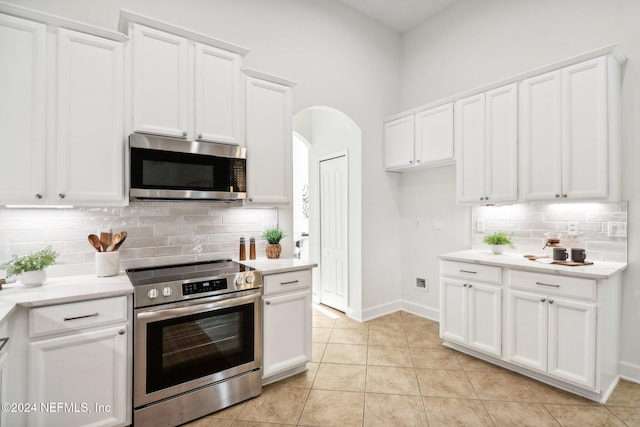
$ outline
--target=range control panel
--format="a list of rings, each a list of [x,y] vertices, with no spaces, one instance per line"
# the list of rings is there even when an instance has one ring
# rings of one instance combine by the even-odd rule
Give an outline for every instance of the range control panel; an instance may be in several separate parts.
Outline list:
[[[222,290],[227,289],[227,278],[219,278],[200,282],[184,283],[182,285],[182,294],[185,296],[194,294],[205,293],[209,292]]]

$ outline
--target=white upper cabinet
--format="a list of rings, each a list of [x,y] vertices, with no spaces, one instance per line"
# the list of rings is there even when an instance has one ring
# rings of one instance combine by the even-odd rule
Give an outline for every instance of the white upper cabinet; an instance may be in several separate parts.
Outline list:
[[[187,138],[188,134],[188,83],[187,42],[185,38],[140,25],[134,24],[132,29],[133,57],[133,127],[135,131],[148,133]]]
[[[57,180],[56,197],[70,203],[86,201],[117,201],[123,199],[123,159],[124,145],[123,47],[122,43],[74,31],[61,29],[58,33],[57,137],[56,162]]]
[[[420,112],[415,115],[415,154],[416,166],[427,164],[435,164],[445,161],[452,161],[454,154],[453,119],[453,103],[449,103],[438,107],[428,109]]]
[[[120,31],[128,31],[132,38],[132,99],[133,131],[208,142],[217,142],[244,146],[244,104],[241,67],[242,58],[248,50],[183,29],[126,12],[121,12]]]
[[[240,67],[242,57],[237,54],[200,43],[195,43],[195,129],[196,139],[202,141],[214,141],[233,144],[239,144],[244,142],[244,136],[243,115],[241,97],[241,78]]]
[[[438,166],[451,163],[453,159],[453,103],[425,109],[419,112],[385,122],[384,127],[385,155],[385,169],[393,171],[399,171],[415,169],[423,167]]]
[[[247,158],[247,198],[249,203],[268,204],[287,204],[291,202],[292,194],[292,89],[293,83],[256,72],[245,70],[246,76],[246,136]]]
[[[384,130],[385,158],[385,168],[389,170],[399,167],[405,167],[414,164],[414,116],[410,115],[405,117],[400,118],[384,123]]]
[[[457,162],[457,194],[459,203],[479,203],[490,204],[508,202],[517,200],[517,160],[517,84],[512,84],[483,93],[459,100],[455,105],[455,134]]]
[[[580,199],[605,199],[610,196],[609,189],[617,180],[609,181],[611,163],[617,156],[615,149],[616,143],[609,135],[607,57],[599,57],[525,80],[520,84],[521,108],[522,171],[523,199],[529,200]]]
[[[0,157],[3,163],[3,175],[11,179],[0,179],[0,203],[34,203],[44,198],[46,191],[46,83],[47,68],[46,63],[46,25],[11,16],[0,14],[0,83]]]

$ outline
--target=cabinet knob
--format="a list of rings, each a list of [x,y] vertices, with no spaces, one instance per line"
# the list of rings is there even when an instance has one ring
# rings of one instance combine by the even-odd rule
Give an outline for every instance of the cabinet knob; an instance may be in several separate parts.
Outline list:
[[[560,198],[560,194],[555,194],[555,198]]]
[[[118,331],[118,334],[123,335],[125,334],[125,330],[123,329],[122,329]]]
[[[469,285],[465,283],[464,285],[463,283],[463,287],[467,287]]]
[[[481,202],[483,199],[484,201],[484,197],[480,197]]]
[[[562,196],[563,198],[567,198],[569,196],[567,194],[563,194]]]
[[[188,131],[183,131],[182,134],[183,137],[186,137],[188,133],[186,132]]]
[[[270,305],[272,303],[269,301],[265,301],[266,306],[267,305]]]
[[[485,200],[489,200],[489,197],[487,196],[486,195]]]
[[[418,159],[418,160],[415,161],[418,163],[420,163],[422,161]]]
[[[472,285],[470,284],[467,286],[470,288],[472,288]]]
[[[544,298],[543,298],[539,301],[544,302],[547,300]]]
[[[249,198],[248,200],[249,202],[253,202],[253,198]]]
[[[59,193],[58,196],[60,199],[63,199],[67,196],[63,193]]]
[[[549,302],[549,304],[553,304],[554,302],[554,301],[550,299]]]
[[[202,134],[198,134],[197,139],[202,139],[203,137],[203,135]]]
[[[409,163],[412,164],[413,162],[414,161],[410,160]]]
[[[42,199],[43,197],[43,195],[39,193],[38,193],[35,195],[36,199]]]

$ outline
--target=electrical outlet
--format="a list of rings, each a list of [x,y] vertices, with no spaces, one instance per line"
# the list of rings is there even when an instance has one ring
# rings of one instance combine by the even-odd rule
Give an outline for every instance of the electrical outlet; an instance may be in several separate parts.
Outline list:
[[[479,233],[484,233],[485,231],[485,225],[484,220],[480,219],[479,219],[477,220],[476,221],[476,232]]]
[[[608,224],[608,236],[611,237],[626,237],[627,233],[626,227],[626,223],[620,222],[611,222],[609,223]]]
[[[422,288],[428,291],[426,279],[422,278],[416,278],[416,285],[418,288]]]
[[[579,224],[575,222],[569,222],[567,232],[568,230],[568,236],[573,237],[578,236],[579,232]]]

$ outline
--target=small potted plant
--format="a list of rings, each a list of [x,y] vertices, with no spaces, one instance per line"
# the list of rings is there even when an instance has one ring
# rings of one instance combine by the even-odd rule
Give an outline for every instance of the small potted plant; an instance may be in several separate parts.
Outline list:
[[[265,249],[266,254],[268,258],[272,259],[279,258],[281,253],[281,249],[280,240],[285,237],[285,233],[278,228],[270,228],[265,230],[262,234],[262,236],[268,243]]]
[[[26,287],[42,285],[46,279],[46,272],[45,268],[51,265],[55,264],[58,253],[53,250],[50,245],[43,250],[21,257],[14,254],[11,260],[0,265],[0,270],[6,270],[7,277],[21,275],[20,280]]]
[[[511,248],[515,248],[511,240],[511,236],[503,232],[495,232],[495,233],[485,236],[484,243],[490,245],[491,249],[494,254],[502,254],[506,245]]]

